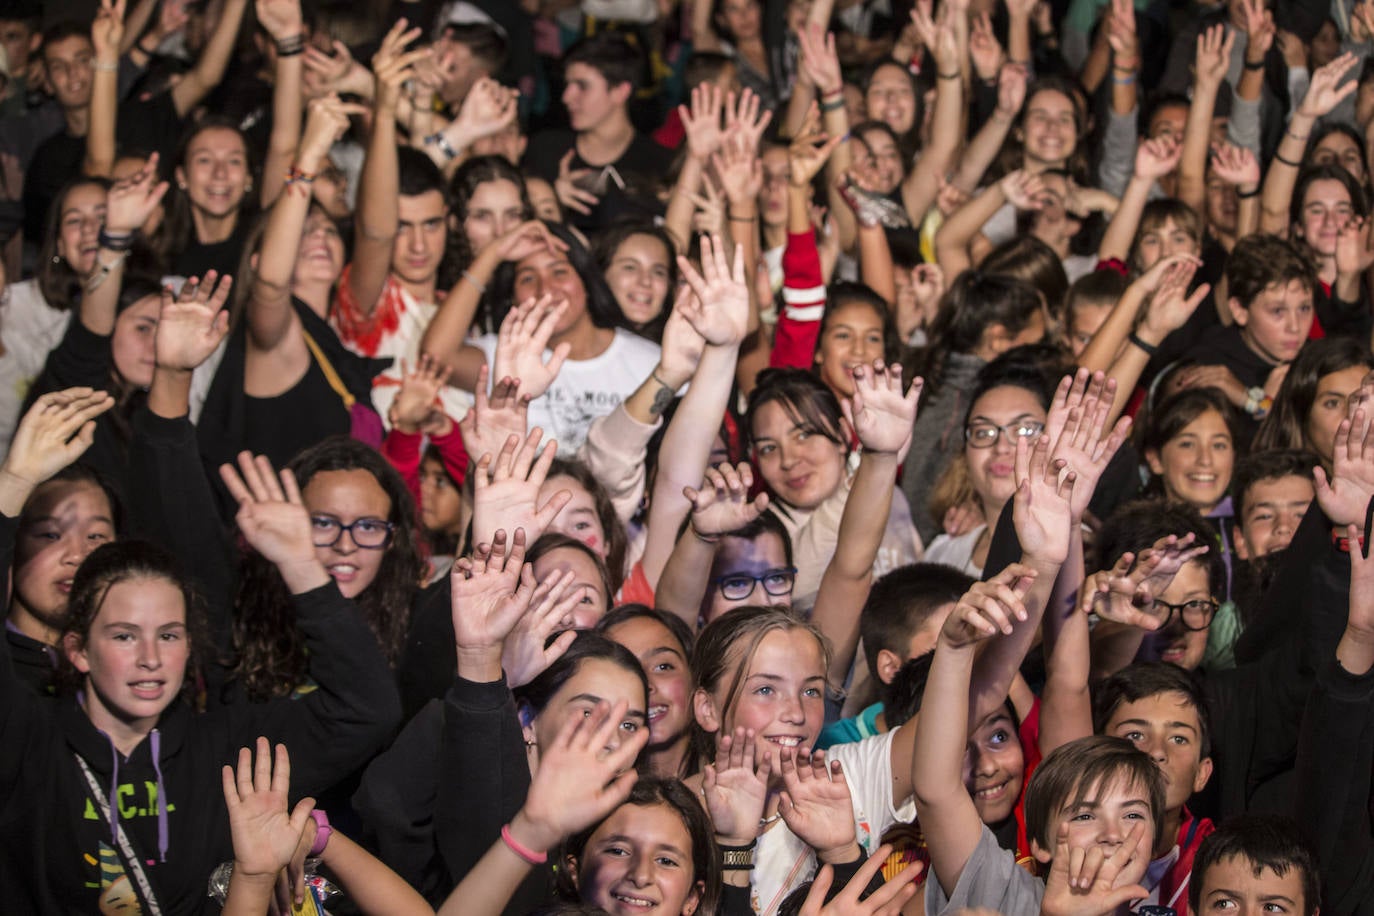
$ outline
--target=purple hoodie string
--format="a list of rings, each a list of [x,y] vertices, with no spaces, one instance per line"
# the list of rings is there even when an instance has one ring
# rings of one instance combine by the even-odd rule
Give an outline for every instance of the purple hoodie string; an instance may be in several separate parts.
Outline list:
[[[106,737],[112,753],[113,766],[108,803],[110,811],[109,819],[112,832],[111,844],[118,848],[118,824],[119,814],[117,793],[119,778],[119,754],[112,740],[103,732],[99,732]]]
[[[160,731],[155,727],[151,732],[151,751],[153,765],[157,779],[158,825],[158,839],[159,861],[165,864],[169,841],[168,803],[164,789],[163,777],[160,766]]]

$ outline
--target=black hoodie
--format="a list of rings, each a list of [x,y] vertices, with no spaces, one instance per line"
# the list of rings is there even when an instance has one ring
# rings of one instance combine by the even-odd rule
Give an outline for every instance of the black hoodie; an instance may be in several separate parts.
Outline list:
[[[219,863],[233,859],[220,768],[236,761],[239,747],[251,746],[259,734],[288,745],[293,798],[319,793],[363,763],[387,741],[400,718],[399,701],[388,666],[361,614],[331,583],[295,597],[299,625],[310,649],[310,675],[319,688],[300,699],[218,707],[200,716],[178,699],[165,710],[156,729],[125,759],[93,724],[73,696],[52,700],[37,697],[17,679],[7,652],[0,652],[0,886],[6,887],[4,911],[29,914],[101,912],[99,901],[133,893],[106,824],[91,795],[77,758],[85,761],[107,799],[113,794],[119,816],[165,915],[219,912],[206,893],[208,875]],[[0,568],[7,568],[13,546],[15,519],[0,516]],[[164,819],[159,816],[158,797],[168,800]]]

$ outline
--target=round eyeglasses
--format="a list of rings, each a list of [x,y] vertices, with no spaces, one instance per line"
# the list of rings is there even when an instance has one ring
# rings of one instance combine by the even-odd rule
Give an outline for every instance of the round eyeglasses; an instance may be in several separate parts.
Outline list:
[[[722,596],[727,600],[738,601],[748,599],[754,592],[757,585],[761,584],[767,594],[776,597],[790,595],[794,586],[797,569],[792,567],[767,570],[759,576],[752,576],[746,573],[733,573],[718,577],[712,581],[719,589]]]
[[[1215,599],[1196,599],[1180,604],[1171,604],[1158,599],[1153,602],[1154,611],[1161,617],[1160,630],[1165,629],[1177,613],[1184,628],[1194,632],[1200,632],[1208,629],[1219,604]]]
[[[971,447],[979,449],[992,447],[1000,436],[1005,434],[1009,442],[1014,444],[1017,438],[1032,438],[1041,434],[1045,427],[1043,422],[1032,420],[1020,420],[1006,425],[999,425],[982,421],[971,424],[965,428],[965,440]]]
[[[382,519],[370,518],[360,518],[346,525],[336,518],[328,515],[315,515],[311,517],[312,543],[317,547],[331,547],[338,543],[344,532],[348,532],[353,542],[359,549],[382,549],[388,546],[394,534],[394,525]]]

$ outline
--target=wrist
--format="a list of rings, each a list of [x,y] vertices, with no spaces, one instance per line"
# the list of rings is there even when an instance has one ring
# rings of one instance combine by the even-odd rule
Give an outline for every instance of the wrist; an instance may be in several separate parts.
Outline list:
[[[757,841],[757,836],[752,833],[746,836],[729,836],[720,834],[716,834],[714,838],[716,846],[724,848],[733,848],[740,849],[754,846]]]
[[[535,853],[545,853],[564,839],[557,830],[544,824],[540,818],[530,816],[523,807],[511,821],[508,827],[511,837],[524,848]]]
[[[492,683],[502,680],[502,655],[500,646],[489,646],[471,647],[457,646],[457,674],[466,680],[476,683]]]
[[[852,863],[860,859],[863,855],[863,851],[855,841],[850,842],[842,846],[827,850],[817,850],[817,859],[824,864],[839,865]]]
[[[320,587],[332,581],[328,572],[313,553],[310,557],[290,560],[275,564],[290,592],[294,595],[300,595]]]
[[[652,372],[651,377],[663,388],[675,392],[691,380],[691,373],[673,369],[660,362]]]

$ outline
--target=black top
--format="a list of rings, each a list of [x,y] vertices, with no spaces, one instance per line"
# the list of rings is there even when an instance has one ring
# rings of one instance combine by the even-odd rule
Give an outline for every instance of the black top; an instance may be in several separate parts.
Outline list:
[[[81,174],[86,148],[86,138],[73,136],[64,131],[54,135],[39,145],[25,175],[23,196],[25,237],[41,244],[45,235],[47,216],[51,206],[65,184]]]
[[[572,148],[574,153],[570,168],[574,170],[587,169],[594,171],[595,186],[590,189],[600,197],[600,202],[587,217],[569,209],[565,215],[575,226],[586,231],[596,231],[624,218],[649,217],[660,214],[662,209],[656,198],[656,183],[662,181],[673,153],[641,134],[635,133],[632,142],[620,158],[611,163],[596,165],[586,162],[575,150],[575,133],[569,130],[548,130],[535,135],[530,142],[524,158],[524,167],[551,183],[557,180],[561,158]]]
[[[225,241],[213,243],[202,243],[196,238],[192,227],[185,248],[173,255],[169,273],[183,277],[204,277],[209,270],[216,270],[222,276],[226,274],[233,276],[237,274],[249,229],[249,221],[241,211],[234,231]]]

